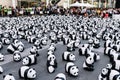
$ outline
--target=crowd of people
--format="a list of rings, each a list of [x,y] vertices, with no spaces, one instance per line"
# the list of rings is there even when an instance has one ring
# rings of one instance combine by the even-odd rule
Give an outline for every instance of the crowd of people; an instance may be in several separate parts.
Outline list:
[[[28,8],[20,7],[22,8],[18,7],[14,8],[12,7],[6,8],[6,6],[3,6],[0,10],[0,16],[15,16],[28,15],[26,16],[35,15],[44,15],[42,14],[47,15],[56,14],[65,15],[69,15],[67,14],[72,15],[77,15],[92,16],[107,17],[111,17],[113,13],[114,14],[120,14],[120,9],[109,8],[105,9],[101,8],[78,8],[74,7],[66,9],[65,8],[54,5],[55,6],[48,5],[50,6],[45,7],[41,6],[43,7],[26,7]]]

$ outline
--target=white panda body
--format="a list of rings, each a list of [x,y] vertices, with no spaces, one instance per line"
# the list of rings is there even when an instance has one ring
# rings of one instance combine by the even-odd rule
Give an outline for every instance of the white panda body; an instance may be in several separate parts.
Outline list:
[[[96,40],[95,38],[93,47],[95,48],[99,48],[100,46],[100,42],[97,38]]]
[[[89,56],[85,61],[83,64],[83,67],[85,70],[92,71],[94,70],[94,65],[93,67],[94,61],[93,57]]]
[[[115,60],[112,64],[112,68],[117,70],[120,71],[120,60]]]
[[[75,41],[72,41],[68,43],[67,46],[67,51],[74,51],[75,49],[74,45]]]
[[[27,66],[22,67],[20,68],[21,76],[21,77],[25,77],[24,76],[25,69],[26,70],[30,68]]]
[[[79,75],[79,70],[77,66],[73,63],[72,62],[68,62],[65,66],[65,71],[72,76],[76,77],[77,76]]]
[[[47,62],[47,69],[49,73],[53,73],[57,67],[57,63],[55,55],[51,54],[52,55],[48,55]]]
[[[107,79],[108,75],[107,77],[108,73],[108,69],[104,68],[103,67],[101,74],[99,74],[98,79],[99,80],[107,80]]]
[[[106,47],[104,51],[104,54],[109,55],[110,53],[111,48],[110,47]]]
[[[112,40],[108,40],[104,43],[104,47],[110,47],[111,41]]]
[[[12,54],[13,54],[16,49],[15,50],[14,44],[10,44],[7,48],[7,51]]]
[[[65,51],[62,56],[63,60],[70,61],[75,61],[75,55],[72,53]]]
[[[96,61],[100,60],[100,55],[96,53],[94,53],[90,51],[88,53],[89,56],[93,57],[94,61]]]
[[[31,68],[27,66],[22,66],[19,70],[19,74],[20,78],[29,79],[35,79],[36,77],[36,73],[35,69]]]
[[[65,74],[61,73],[60,73],[56,75],[55,80],[66,80],[66,78]]]
[[[109,80],[113,80],[120,80],[120,74],[120,72],[119,72],[115,70],[110,70],[109,76]],[[119,75],[119,79],[117,79],[118,78],[118,77],[115,77],[117,78],[115,79],[113,78],[116,76]]]
[[[9,45],[10,44],[10,40],[7,38],[3,38],[1,39],[3,44]]]
[[[25,59],[24,57],[22,61],[23,65],[29,65],[36,64],[37,63],[37,59],[35,55],[28,55],[30,56],[26,56]]]

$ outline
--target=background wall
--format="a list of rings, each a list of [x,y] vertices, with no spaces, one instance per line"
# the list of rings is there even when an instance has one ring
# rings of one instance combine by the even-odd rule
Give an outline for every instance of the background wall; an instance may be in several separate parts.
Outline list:
[[[12,0],[0,0],[0,5],[5,6],[7,7],[12,6]]]

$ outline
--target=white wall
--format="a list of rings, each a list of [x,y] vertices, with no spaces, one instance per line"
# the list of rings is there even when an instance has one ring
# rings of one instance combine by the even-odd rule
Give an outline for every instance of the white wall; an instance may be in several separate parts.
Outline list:
[[[10,6],[14,7],[17,6],[17,0],[0,0],[0,5],[8,7]]]
[[[7,7],[12,6],[12,0],[0,0],[0,5],[5,6]]]

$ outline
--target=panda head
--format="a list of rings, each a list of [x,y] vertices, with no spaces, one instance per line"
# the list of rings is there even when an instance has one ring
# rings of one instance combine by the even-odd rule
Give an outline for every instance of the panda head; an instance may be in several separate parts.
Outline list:
[[[12,74],[7,74],[9,75],[4,75],[3,78],[5,80],[16,80]]]
[[[102,72],[103,75],[107,75],[108,73],[108,69],[107,68],[103,68],[102,71]]]
[[[24,65],[28,65],[29,63],[29,58],[28,57],[24,57],[22,61],[23,66]]]
[[[31,68],[28,70],[27,77],[32,79],[36,78],[37,74],[36,76],[36,72],[34,68]]]
[[[49,55],[47,59],[48,60],[55,60],[56,59],[55,55],[51,54],[53,55]]]
[[[95,38],[94,43],[99,43],[99,41],[100,40],[96,39]]]
[[[70,69],[70,74],[73,76],[78,76],[79,72],[79,70],[77,66],[72,66]]]
[[[3,73],[3,69],[0,65],[0,74],[2,74]]]
[[[20,61],[21,59],[21,55],[19,51],[15,51],[13,55],[14,62],[15,61]]]
[[[94,62],[94,58],[90,56],[86,59],[86,63],[89,64],[93,64]]]
[[[37,50],[37,47],[36,46],[32,46],[31,50],[29,51],[34,52],[38,51]]]
[[[24,49],[24,46],[23,45],[19,45],[18,48],[18,49],[21,53]]]
[[[34,45],[39,45],[40,44],[40,40],[36,40],[34,43]]]
[[[60,73],[58,74],[57,74],[54,80],[66,80],[66,78],[65,74],[61,73]]]
[[[111,69],[112,68],[112,64],[107,64],[106,67],[107,69]]]
[[[71,53],[69,56],[69,59],[73,61],[75,61],[75,55]]]

